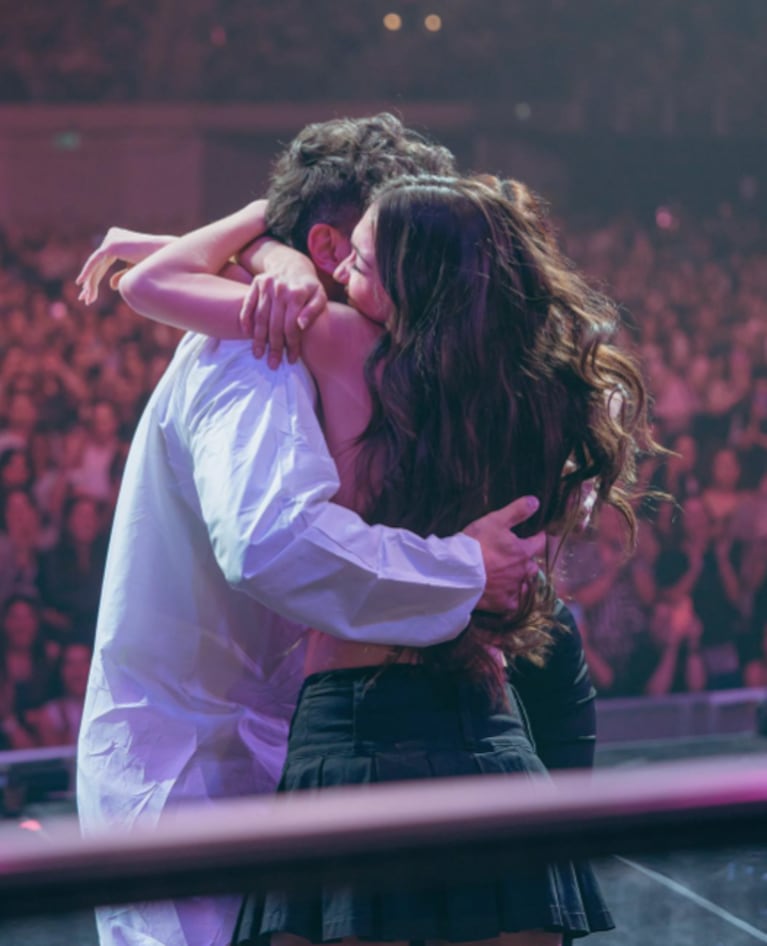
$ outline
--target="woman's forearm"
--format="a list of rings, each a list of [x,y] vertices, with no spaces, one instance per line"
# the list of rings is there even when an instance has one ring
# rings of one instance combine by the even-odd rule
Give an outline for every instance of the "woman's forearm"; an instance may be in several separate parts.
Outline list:
[[[241,282],[223,278],[220,274],[240,248],[264,232],[266,201],[256,201],[224,218],[184,235],[151,255],[123,276],[118,287],[124,299],[139,314],[173,326],[223,338],[242,338],[239,317],[247,287]]]

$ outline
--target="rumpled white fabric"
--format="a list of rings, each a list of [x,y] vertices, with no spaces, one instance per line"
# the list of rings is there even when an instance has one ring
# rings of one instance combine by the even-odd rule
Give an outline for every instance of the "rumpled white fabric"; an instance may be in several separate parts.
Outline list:
[[[406,532],[367,526],[354,514],[329,502],[339,485],[316,418],[313,382],[301,363],[273,372],[252,357],[248,342],[223,342],[187,335],[144,412],[131,447],[114,520],[78,751],[78,808],[84,833],[156,823],[166,810],[180,804],[273,791],[283,764],[288,723],[301,680],[305,624],[348,639],[397,644],[433,644],[456,635],[466,624],[485,583],[479,544],[465,536],[425,540]],[[197,898],[182,901],[101,908],[96,912],[102,946],[224,946],[229,941],[240,898]]]

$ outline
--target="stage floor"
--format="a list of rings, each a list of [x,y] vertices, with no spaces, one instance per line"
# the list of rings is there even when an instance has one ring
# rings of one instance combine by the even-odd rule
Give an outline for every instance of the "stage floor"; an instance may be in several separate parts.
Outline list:
[[[686,852],[626,858],[616,857],[598,863],[597,868],[605,895],[616,920],[616,930],[592,938],[596,946],[648,946],[653,943],[668,946],[754,946],[758,943],[767,943],[767,849],[754,847],[710,852]],[[765,752],[767,739],[752,735],[720,736],[693,739],[609,745],[598,751],[597,765],[601,767],[635,767],[654,762]]]
[[[588,941],[598,946],[749,946],[767,942],[767,849],[754,847],[710,852],[684,852],[627,858],[616,856],[595,864],[618,927],[613,932],[597,934]],[[634,767],[657,761],[765,752],[767,739],[749,735],[739,735],[603,746],[598,753],[598,767]],[[98,946],[91,913],[0,923],[0,946]],[[45,818],[39,807],[33,813],[37,818]]]

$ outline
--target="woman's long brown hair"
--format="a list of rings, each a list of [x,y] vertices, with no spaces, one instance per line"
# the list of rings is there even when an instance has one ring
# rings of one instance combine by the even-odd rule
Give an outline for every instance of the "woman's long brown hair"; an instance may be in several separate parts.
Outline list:
[[[616,347],[617,310],[609,300],[590,290],[561,255],[531,195],[522,186],[488,179],[407,178],[385,186],[376,200],[376,255],[382,284],[394,303],[394,318],[366,366],[373,407],[371,420],[361,439],[359,481],[371,484],[366,506],[368,520],[444,537],[522,495],[537,495],[541,508],[523,529],[526,534],[542,530],[566,535],[578,521],[582,484],[594,479],[600,500],[621,510],[633,539],[635,520],[631,504],[637,452],[653,447],[647,424],[645,384],[633,359]],[[522,655],[541,663],[549,643],[555,595],[549,580],[531,587],[516,612],[494,620],[478,615],[459,641],[422,651],[422,661],[436,668],[464,668],[477,677],[498,679],[498,666],[485,647],[490,642],[511,658]]]

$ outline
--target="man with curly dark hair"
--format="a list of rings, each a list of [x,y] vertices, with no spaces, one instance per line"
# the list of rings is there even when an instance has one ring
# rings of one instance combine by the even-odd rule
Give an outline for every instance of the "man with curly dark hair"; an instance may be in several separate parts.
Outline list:
[[[323,222],[336,228],[348,237],[370,201],[373,191],[387,180],[410,174],[432,174],[445,175],[455,173],[455,158],[448,149],[430,142],[417,132],[406,127],[392,114],[383,113],[364,120],[343,118],[309,125],[298,134],[278,159],[273,170],[267,195],[268,206],[266,220],[270,235],[305,253],[310,253],[310,233],[314,223]]]

